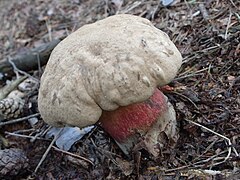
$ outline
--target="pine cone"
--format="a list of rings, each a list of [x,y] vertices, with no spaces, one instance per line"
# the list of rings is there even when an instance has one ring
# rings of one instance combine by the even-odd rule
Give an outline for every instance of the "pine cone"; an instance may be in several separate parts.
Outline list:
[[[6,98],[0,101],[0,120],[3,119],[17,118],[22,112],[23,110],[24,104],[24,100],[20,98]]]

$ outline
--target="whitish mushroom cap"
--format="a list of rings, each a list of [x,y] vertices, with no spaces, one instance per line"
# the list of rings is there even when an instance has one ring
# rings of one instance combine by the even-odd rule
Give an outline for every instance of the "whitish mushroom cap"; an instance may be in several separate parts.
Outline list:
[[[83,127],[96,123],[101,115],[103,109],[109,111],[117,109],[120,106],[126,106],[133,103],[141,102],[149,98],[153,93],[155,88],[169,83],[175,76],[182,63],[182,58],[180,53],[173,43],[165,33],[154,27],[149,20],[139,17],[131,15],[115,15],[99,21],[95,23],[83,26],[59,43],[52,53],[41,80],[38,103],[40,112],[44,120],[48,123],[52,125],[58,126],[66,124],[74,126]]]

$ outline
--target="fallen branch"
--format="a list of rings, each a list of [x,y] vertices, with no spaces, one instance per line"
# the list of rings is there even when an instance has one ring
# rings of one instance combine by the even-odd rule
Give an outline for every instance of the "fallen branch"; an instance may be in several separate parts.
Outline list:
[[[22,82],[28,77],[26,76],[22,77],[20,77],[9,84],[0,89],[0,100],[1,100],[7,97],[8,94],[12,91]]]
[[[38,170],[41,165],[46,158],[46,157],[51,149],[53,145],[61,133],[62,129],[61,128],[54,138],[46,150],[38,164],[34,171],[34,173],[37,173]]]
[[[4,122],[0,122],[0,127],[6,125],[12,124],[24,121],[29,119],[30,118],[36,117],[40,115],[41,114],[37,113],[35,114],[34,114],[21,118],[11,120]]]
[[[39,62],[41,66],[42,66],[46,64],[50,55],[52,51],[61,40],[57,39],[59,40],[53,40],[53,41],[36,48],[33,49],[29,52],[25,54],[19,55],[14,56],[16,57],[11,57],[11,61],[14,63],[17,68],[23,71],[37,70],[39,66]],[[8,58],[1,61],[0,62],[0,72],[4,74],[12,74],[14,71],[12,66],[8,59]]]
[[[26,138],[30,139],[30,140],[34,138],[40,140],[49,141],[49,139],[47,139],[39,137],[35,138],[34,136],[21,134],[14,133],[5,131],[4,133],[8,136],[5,137],[12,136],[13,136],[21,138]]]
[[[83,160],[91,164],[92,165],[94,165],[94,163],[90,160],[86,158],[76,154],[70,153],[72,152],[65,151],[54,146],[52,146],[53,149],[57,151],[68,155],[78,159]]]

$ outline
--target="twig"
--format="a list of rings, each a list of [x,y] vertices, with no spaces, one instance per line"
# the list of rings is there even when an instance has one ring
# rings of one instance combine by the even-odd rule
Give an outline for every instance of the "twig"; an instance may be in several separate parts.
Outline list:
[[[213,147],[213,146],[216,142],[218,140],[214,140],[205,150],[202,154],[192,160],[195,161],[201,157],[212,147]]]
[[[224,157],[217,157],[219,156],[227,152],[228,152],[228,150],[224,150],[226,151],[223,151],[208,158],[200,161],[195,162],[193,165],[196,165],[194,166],[204,163],[206,163],[212,160],[216,161],[217,160],[221,160],[226,158]]]
[[[136,1],[138,2],[134,2],[131,7],[129,7],[126,9],[121,11],[121,13],[125,14],[130,12],[132,10],[141,5],[143,3],[140,1]]]
[[[230,26],[232,14],[231,10],[229,13],[229,16],[227,25],[224,37],[225,40],[227,40],[228,36],[228,30]]]
[[[197,53],[205,53],[211,50],[213,50],[217,48],[220,48],[220,45],[217,44],[216,46],[212,46],[201,50],[194,52]]]
[[[239,155],[235,148],[233,147],[231,142],[230,139],[225,136],[222,135],[202,125],[193,121],[185,119],[187,121],[206,130],[224,139],[228,142],[228,147],[229,145],[228,149],[228,153],[227,155],[221,163],[223,163],[227,160],[228,160],[231,154],[232,148],[233,150],[236,155],[236,156],[240,156]]]
[[[193,69],[191,68],[187,71],[184,72],[180,74],[179,75],[178,77],[174,79],[175,81],[187,78],[187,77],[191,77],[201,75],[203,74],[200,72],[203,72],[209,69],[209,67],[205,68],[204,68],[194,72],[190,74],[186,74],[188,73]],[[211,67],[213,67],[212,65]]]
[[[238,8],[233,1],[234,0],[230,0],[231,3],[237,10]]]
[[[88,159],[79,155],[74,154],[70,152],[62,150],[54,146],[52,146],[54,150],[59,151],[57,152],[61,152],[65,154],[69,155],[78,159],[84,160],[85,161],[91,164],[92,165],[94,165],[94,163]]]
[[[31,78],[37,82],[38,82],[40,81],[29,74],[17,68],[17,67],[13,61],[9,58],[8,60],[11,65],[12,65],[13,69],[17,76],[18,76],[18,73],[22,74],[29,78]]]
[[[189,73],[191,73],[191,71],[194,71],[194,67],[194,66],[187,69],[183,72],[178,75],[180,77],[185,75]],[[204,70],[202,69],[198,71]],[[205,67],[204,69],[206,69]],[[195,73],[197,73],[196,71]]]
[[[13,133],[19,134],[20,133],[25,133],[35,131],[37,129],[32,128],[30,129],[26,129],[14,131]]]
[[[157,12],[160,10],[160,5],[161,7],[162,0],[159,0],[158,3],[158,4],[152,13],[151,18],[152,22],[153,21],[155,17]]]
[[[50,20],[48,17],[45,22],[46,24],[47,29],[48,31],[49,41],[52,41],[52,29],[51,25]]]
[[[109,0],[105,0],[104,13],[105,11],[104,16],[107,17],[108,15],[108,10],[109,6],[108,8],[109,1],[108,3]]]
[[[236,63],[240,61],[239,60],[237,57],[236,60],[232,61],[234,62],[229,61],[224,64],[221,68],[222,69],[218,70],[218,73],[222,75],[224,75],[231,67],[232,69],[232,66],[236,64]]]
[[[97,129],[99,126],[95,126],[85,137],[87,137],[84,139],[89,139]]]
[[[0,90],[0,100],[1,100],[7,97],[8,94],[12,91],[22,82],[28,77],[25,76],[23,77],[21,77],[15,80],[9,84],[5,86],[1,89]]]
[[[175,168],[164,170],[165,173],[167,173],[175,171],[184,169],[189,167],[192,165],[184,165],[186,166],[182,166]]]
[[[116,154],[106,150],[102,148],[97,147],[93,140],[92,139],[91,137],[90,139],[92,143],[96,149],[98,151],[103,155],[107,157],[116,165],[118,165],[118,164],[114,158],[113,159],[112,155],[116,155]]]
[[[36,53],[38,66],[38,70],[39,72],[38,76],[39,80],[42,74],[42,70],[43,71],[41,67],[41,63],[39,55],[39,53]]]
[[[92,138],[90,138],[91,141],[95,148],[98,148],[96,149],[102,153],[102,152],[106,152],[104,153],[112,155],[119,157],[120,159],[121,156],[115,153],[108,151],[108,150],[97,147],[97,146],[94,142]]]
[[[199,74],[197,73],[193,73],[191,74],[190,74],[183,76],[175,78],[174,81],[177,81],[190,77],[200,76],[204,74],[200,73]]]
[[[199,112],[199,109],[195,103],[189,98],[186,96],[175,91],[172,91],[170,92],[178,95],[186,99],[193,104],[193,105]]]
[[[55,136],[53,140],[52,141],[43,155],[37,166],[34,171],[34,173],[37,173],[38,170],[41,165],[45,159],[53,145],[57,139],[58,137],[59,139],[59,136],[63,129],[61,128]]]
[[[194,60],[199,56],[201,56],[197,53],[193,53],[193,54],[187,56],[183,58],[182,63],[184,64],[188,63],[192,60]]]
[[[52,128],[50,125],[49,127],[42,131],[36,134],[30,141],[33,142],[40,136],[44,136],[46,133],[47,132]]]
[[[36,137],[33,136],[25,135],[21,134],[13,133],[5,131],[5,134],[8,135],[18,137],[31,139]],[[47,139],[38,137],[35,139],[41,140],[50,141]]]
[[[204,54],[205,53],[211,50],[216,50],[221,48],[222,47],[218,44],[215,46],[210,47],[197,51],[195,51],[193,55],[188,56],[184,58],[183,59],[183,64],[185,64],[191,61],[192,60],[196,59],[198,56],[198,58],[203,56]]]
[[[224,152],[222,152],[211,157],[207,159],[201,161],[195,162],[195,163],[182,166],[175,168],[164,170],[165,173],[167,173],[175,171],[180,170],[191,167],[192,165],[193,167],[191,169],[199,168],[204,166],[205,167],[209,167],[205,165],[207,164],[203,165],[200,165],[200,164],[209,162],[209,161],[214,159],[216,157],[226,152],[225,150]],[[216,163],[211,166],[217,165],[219,164]],[[226,157],[220,157],[224,159]]]
[[[207,10],[202,2],[200,5],[199,3],[199,8],[202,15],[204,19],[204,20],[208,20],[209,18],[209,16]]]
[[[0,127],[6,125],[12,124],[27,120],[30,118],[36,117],[40,115],[41,114],[38,113],[34,114],[21,118],[10,120],[6,122],[0,122]]]

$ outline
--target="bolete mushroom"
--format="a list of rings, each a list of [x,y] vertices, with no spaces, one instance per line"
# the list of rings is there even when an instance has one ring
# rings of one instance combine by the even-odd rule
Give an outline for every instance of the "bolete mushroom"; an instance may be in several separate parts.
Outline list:
[[[136,143],[144,142],[146,149],[155,156],[158,156],[159,147],[164,144],[164,140],[163,136],[168,138],[169,140],[176,141],[177,137],[175,112],[172,106],[164,95],[156,88],[168,84],[175,76],[182,63],[182,58],[180,53],[173,43],[166,34],[158,29],[147,19],[132,15],[121,14],[113,16],[82,27],[67,37],[54,48],[41,79],[41,83],[38,100],[39,110],[44,121],[54,126],[61,126],[66,125],[82,127],[88,126],[100,121],[103,128],[119,143],[124,145],[127,153]]]

